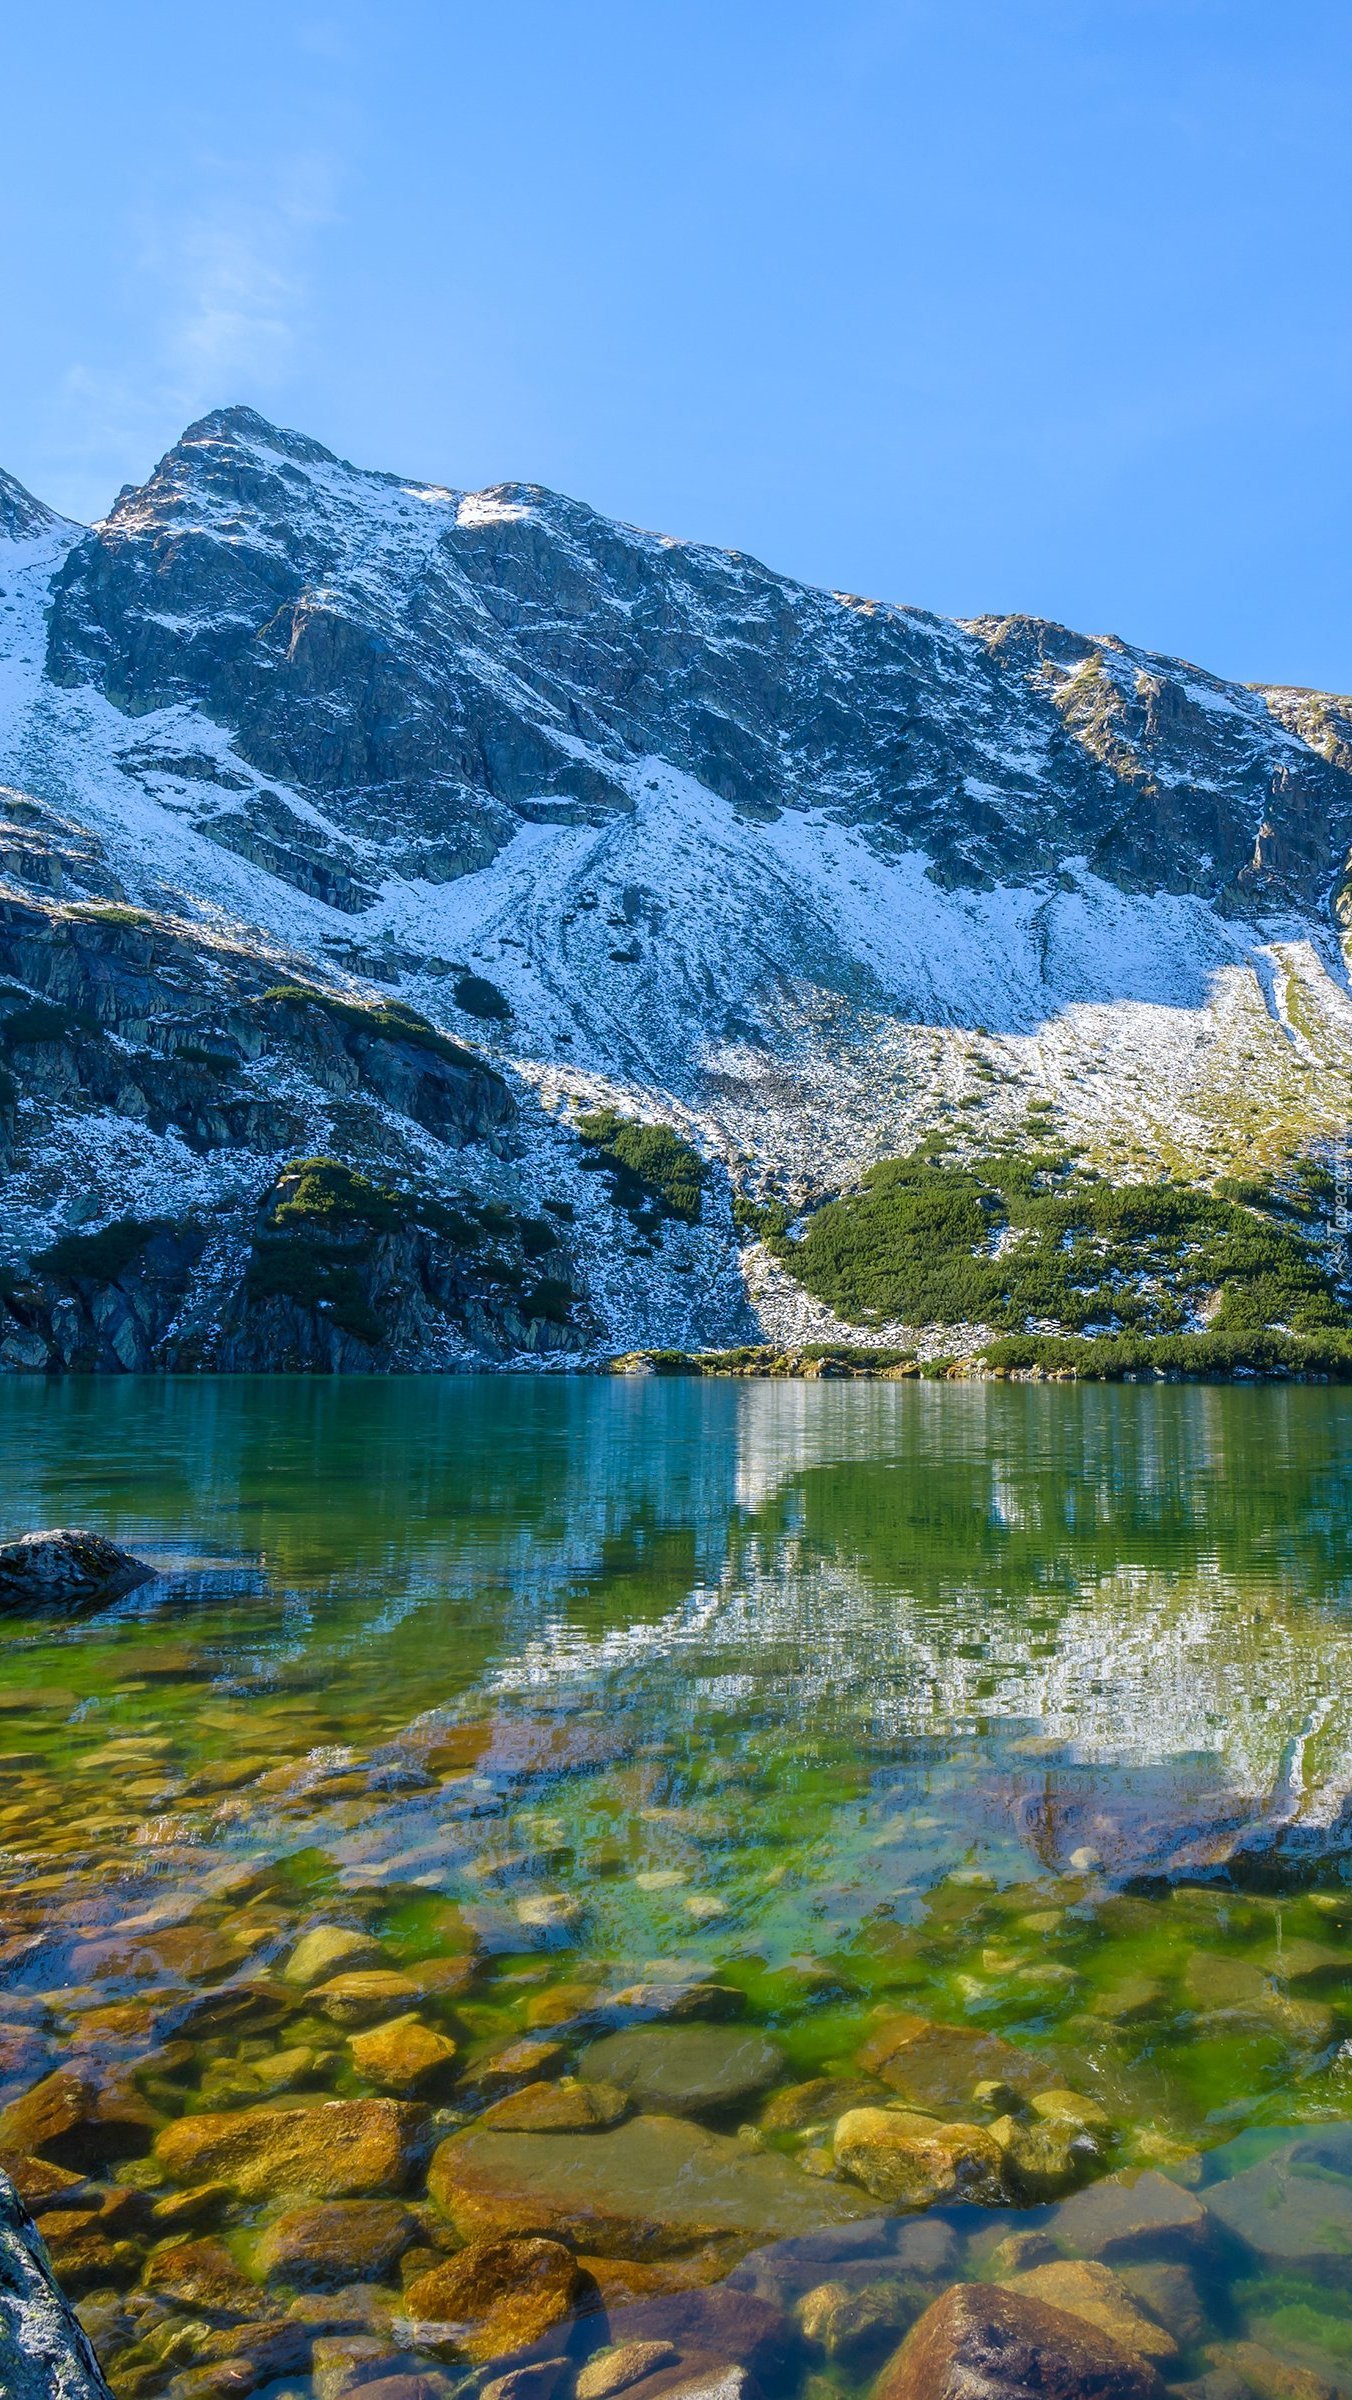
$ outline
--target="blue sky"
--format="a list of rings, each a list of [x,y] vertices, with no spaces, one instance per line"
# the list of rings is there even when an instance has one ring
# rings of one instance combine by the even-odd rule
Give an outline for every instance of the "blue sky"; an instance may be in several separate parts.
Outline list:
[[[1352,688],[1352,9],[1346,0],[890,0],[388,0],[190,10],[149,0],[60,0],[7,17],[0,463],[71,514],[95,515],[205,408],[241,398],[358,460],[456,484],[537,479],[640,523],[745,549],[811,581],[963,613],[1023,609],[1177,651],[1230,674]]]

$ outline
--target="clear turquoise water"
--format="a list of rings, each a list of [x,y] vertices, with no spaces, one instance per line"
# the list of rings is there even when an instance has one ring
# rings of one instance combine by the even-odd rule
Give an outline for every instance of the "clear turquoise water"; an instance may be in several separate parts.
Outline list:
[[[110,1611],[72,1623],[11,1619],[0,1663],[0,1895],[13,1936],[0,1987],[54,2011],[45,2062],[110,2006],[125,2005],[120,2057],[155,2047],[155,2003],[223,1968],[149,1948],[91,1980],[80,1944],[152,1907],[235,1943],[248,1973],[265,1975],[313,1915],[356,1910],[398,1961],[478,1941],[482,1965],[455,2019],[467,2062],[524,2029],[553,1989],[679,1970],[736,1982],[784,2050],[786,2079],[845,2068],[883,2007],[1002,2032],[1110,2110],[1120,2163],[1185,2162],[1248,2129],[1352,2116],[1352,1872],[1346,1847],[1315,1833],[1302,1868],[1215,1872],[1237,1830],[1293,1806],[1332,1825],[1352,1776],[1352,1395],[1323,1389],[980,1387],[473,1379],[0,1382],[0,1484],[6,1533],[58,1522],[93,1525],[136,1548],[160,1577]],[[1255,1970],[1266,1997],[1228,2013],[1196,1985],[1198,1955]],[[218,2041],[155,2104],[193,2110]],[[1143,2013],[1113,2011],[1133,1976],[1158,1990]],[[240,1904],[217,1869],[269,1870]],[[1324,1957],[1292,1984],[1282,1962],[1304,1943]],[[25,2057],[0,2097],[33,2080]]]

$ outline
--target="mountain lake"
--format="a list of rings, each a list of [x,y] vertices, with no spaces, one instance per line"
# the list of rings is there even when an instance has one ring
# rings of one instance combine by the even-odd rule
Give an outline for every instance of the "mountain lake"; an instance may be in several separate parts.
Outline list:
[[[1002,2284],[1116,2334],[1146,2379],[1213,2400],[1352,2393],[1352,1392],[1304,1387],[765,1383],[512,1375],[447,1378],[3,1379],[0,1392],[6,1527],[92,1525],[146,1559],[156,1578],[99,1614],[8,1619],[0,1682],[0,2147],[119,2396],[498,2392],[496,2400],[713,2389],[823,2399],[865,2391],[923,2309],[956,2283]],[[468,2290],[465,2243],[536,2240],[530,2287]]]

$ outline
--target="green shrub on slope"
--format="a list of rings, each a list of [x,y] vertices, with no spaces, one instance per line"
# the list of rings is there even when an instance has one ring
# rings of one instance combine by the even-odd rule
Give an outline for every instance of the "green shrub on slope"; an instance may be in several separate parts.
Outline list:
[[[1327,1272],[1291,1213],[1289,1195],[1264,1192],[1261,1203],[1174,1184],[1110,1186],[1057,1152],[1003,1153],[953,1164],[919,1152],[870,1169],[858,1190],[820,1208],[799,1240],[771,1239],[771,1250],[803,1285],[849,1323],[984,1324],[1011,1334],[1042,1326],[1073,1332],[1175,1334],[1204,1323],[1216,1335],[1274,1327],[1301,1334],[1339,1327],[1347,1322]]]
[[[644,1213],[698,1223],[708,1169],[693,1146],[669,1127],[624,1118],[611,1107],[579,1117],[576,1130],[593,1156],[583,1163],[611,1176],[611,1195],[616,1205],[635,1217]]]

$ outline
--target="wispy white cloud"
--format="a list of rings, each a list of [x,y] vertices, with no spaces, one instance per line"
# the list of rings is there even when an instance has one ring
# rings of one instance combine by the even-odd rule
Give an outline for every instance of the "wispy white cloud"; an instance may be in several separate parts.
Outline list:
[[[266,198],[223,193],[168,235],[160,227],[146,262],[170,295],[161,337],[166,383],[181,404],[194,409],[232,396],[240,381],[275,380],[287,372],[304,337],[309,291],[308,264],[314,235],[334,218],[333,171],[321,155],[292,161]]]
[[[129,474],[141,475],[184,424],[215,406],[280,391],[303,358],[309,323],[316,238],[336,219],[336,171],[331,157],[316,151],[290,160],[261,188],[256,168],[246,177],[221,158],[200,161],[190,202],[144,214],[131,239],[128,300],[140,330],[115,364],[86,359],[73,362],[62,379],[52,413],[49,492],[55,504],[86,518],[107,506],[117,483]]]

